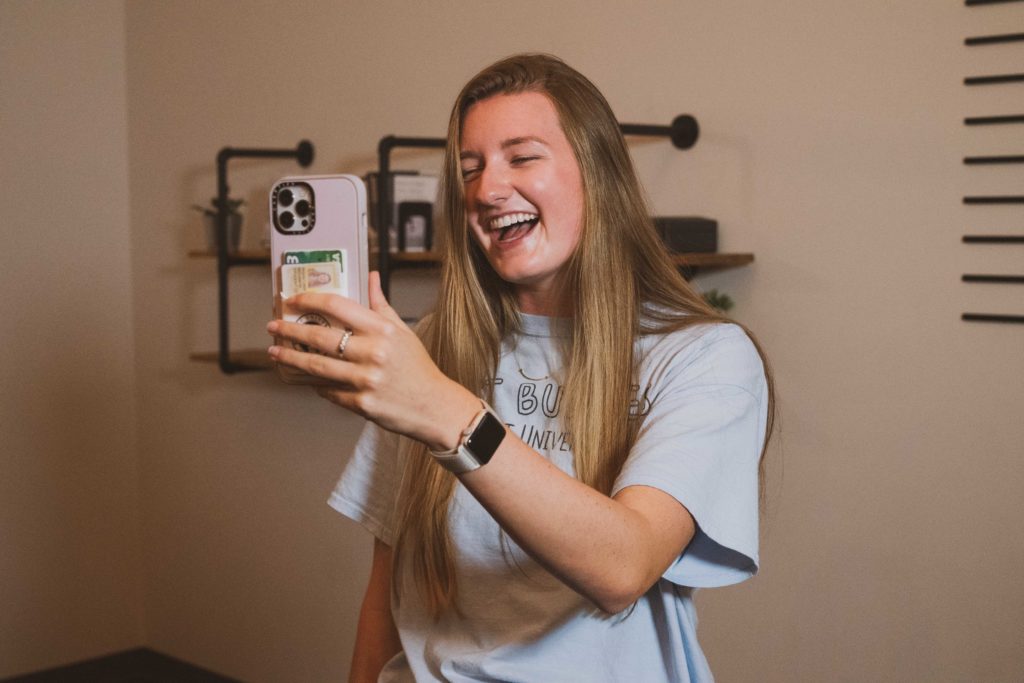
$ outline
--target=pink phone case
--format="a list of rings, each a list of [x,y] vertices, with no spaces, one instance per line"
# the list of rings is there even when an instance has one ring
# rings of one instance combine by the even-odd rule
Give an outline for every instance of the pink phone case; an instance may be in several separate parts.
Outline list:
[[[273,185],[269,198],[274,317],[312,324],[341,327],[337,320],[314,314],[301,315],[290,309],[280,294],[290,295],[311,289],[348,296],[367,306],[368,253],[365,186],[359,177],[349,175],[295,176],[283,178]],[[278,374],[285,382],[299,384],[318,384],[323,382],[304,373],[278,365]],[[292,344],[285,340],[274,340],[279,346]]]

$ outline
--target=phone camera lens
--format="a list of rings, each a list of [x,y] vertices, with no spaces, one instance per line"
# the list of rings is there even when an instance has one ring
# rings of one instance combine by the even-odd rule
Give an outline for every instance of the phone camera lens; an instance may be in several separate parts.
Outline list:
[[[294,196],[292,191],[288,189],[284,189],[279,192],[278,197],[278,201],[281,206],[287,207],[291,205],[294,199]]]
[[[294,215],[290,212],[286,212],[281,213],[279,217],[279,222],[282,227],[289,229],[294,225],[295,221]]]
[[[295,207],[295,211],[299,216],[304,217],[309,215],[310,209],[310,203],[306,200],[301,200],[296,203]]]

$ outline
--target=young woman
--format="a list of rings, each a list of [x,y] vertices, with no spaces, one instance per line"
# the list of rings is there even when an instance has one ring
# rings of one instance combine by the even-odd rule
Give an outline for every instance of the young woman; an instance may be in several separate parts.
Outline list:
[[[450,119],[439,210],[443,271],[437,308],[415,334],[390,308],[372,274],[370,308],[333,295],[304,294],[293,303],[304,310],[328,313],[347,324],[347,332],[273,321],[269,331],[320,350],[318,354],[271,346],[274,360],[334,382],[320,394],[370,421],[330,503],[376,536],[371,575],[361,611],[351,681],[705,681],[712,677],[695,635],[694,589],[740,582],[757,570],[759,482],[763,450],[771,429],[771,381],[752,336],[710,309],[679,275],[655,232],[621,132],[607,101],[588,80],[553,56],[521,55],[499,61],[473,78],[458,97]]]

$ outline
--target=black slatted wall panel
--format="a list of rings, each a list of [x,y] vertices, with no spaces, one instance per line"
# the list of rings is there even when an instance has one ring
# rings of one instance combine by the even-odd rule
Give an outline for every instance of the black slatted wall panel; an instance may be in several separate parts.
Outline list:
[[[964,118],[965,126],[998,126],[1008,132],[1003,138],[1007,147],[1005,153],[964,157],[963,164],[970,166],[1000,167],[1020,180],[1021,194],[988,194],[964,196],[963,203],[971,206],[1018,205],[1024,208],[1024,118],[1024,74],[1019,71],[1024,62],[1024,31],[987,35],[970,36],[965,39],[965,45],[972,50],[998,50],[1006,68],[997,73],[975,74],[964,78],[964,86],[971,89],[995,87],[1020,89],[1020,108],[1015,112],[993,112]],[[965,234],[962,241],[974,248],[992,249],[1007,248],[1019,250],[1024,243],[1024,218],[1017,218],[1022,230],[1021,234]],[[1024,274],[1005,274],[977,273],[961,275],[962,282],[974,285],[1019,287],[1024,284]],[[1014,315],[969,312],[961,315],[964,321],[1024,324],[1024,314]],[[1024,28],[1024,3],[1019,0],[965,0],[965,4],[976,12],[984,12],[987,6],[1012,3],[1020,5],[1020,28]]]

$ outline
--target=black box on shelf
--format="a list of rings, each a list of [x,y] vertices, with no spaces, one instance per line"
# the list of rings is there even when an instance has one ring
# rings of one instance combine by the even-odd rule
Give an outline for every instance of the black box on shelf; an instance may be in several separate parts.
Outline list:
[[[426,252],[431,250],[433,246],[433,206],[432,202],[416,201],[403,201],[397,204],[398,216],[398,250],[402,252]]]
[[[388,232],[389,252],[394,253],[399,251],[422,252],[431,250],[433,246],[433,209],[439,186],[439,176],[404,170],[391,171],[392,184],[390,221],[387,226]],[[379,177],[377,172],[370,172],[364,177],[367,187],[369,210],[370,242],[371,250],[377,249],[378,213]]]
[[[669,217],[654,217],[654,222],[656,229],[671,252],[678,253],[717,253],[717,220],[701,217]]]

